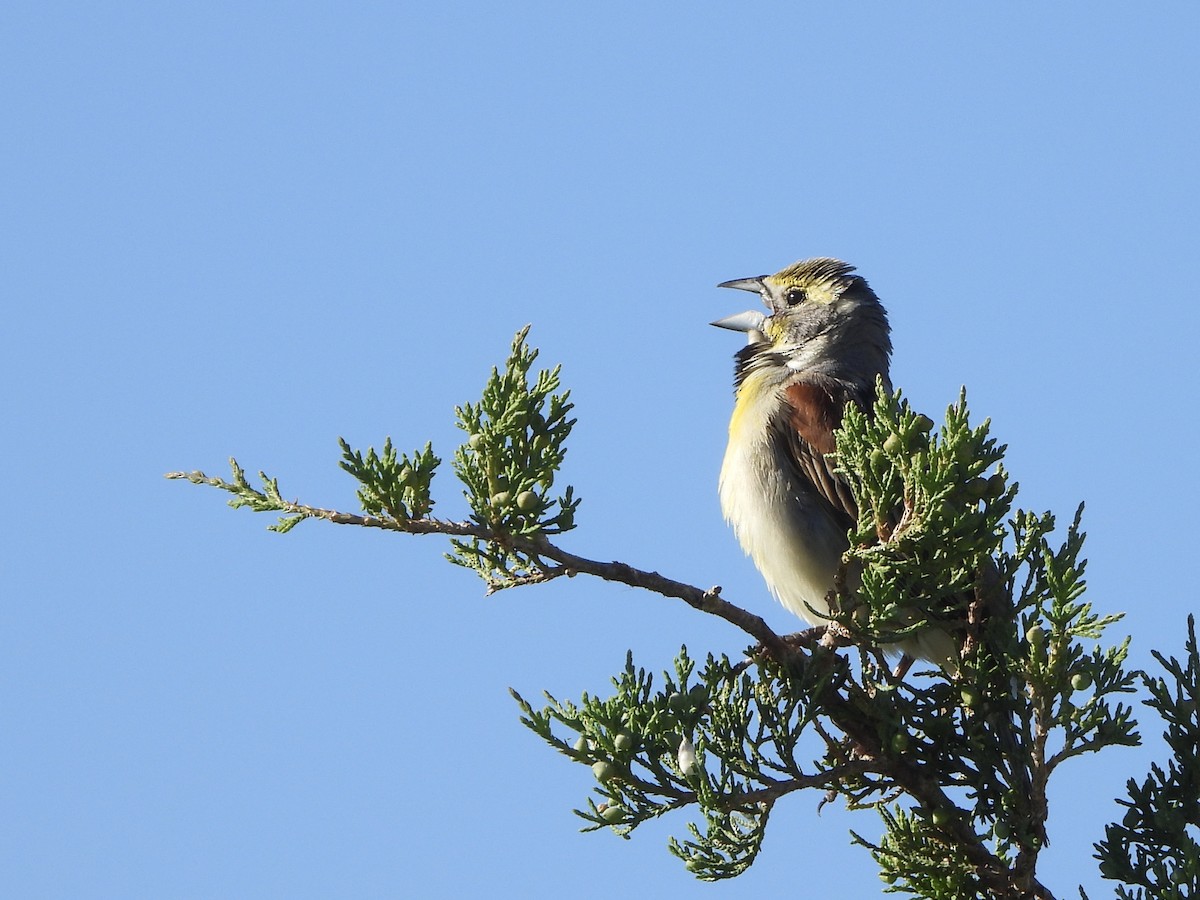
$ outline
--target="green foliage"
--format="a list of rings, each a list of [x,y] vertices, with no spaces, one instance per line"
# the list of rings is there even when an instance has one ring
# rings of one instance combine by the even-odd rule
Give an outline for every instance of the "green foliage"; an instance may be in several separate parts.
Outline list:
[[[950,840],[938,823],[955,812],[940,809],[928,814],[923,811],[910,812],[899,806],[892,808],[881,806],[879,810],[885,826],[885,835],[878,846],[852,831],[855,843],[868,848],[880,867],[880,878],[888,886],[884,890],[888,893],[907,893],[922,897],[966,898],[987,896],[986,889],[967,858],[960,853],[954,841]]]
[[[652,695],[648,676],[628,663],[610,698],[585,697],[579,706],[553,700],[540,711],[521,701],[525,723],[555,748],[589,767],[602,762],[601,802],[580,813],[596,828],[608,826],[627,836],[640,822],[694,804],[703,824],[688,823],[692,839],[670,845],[697,877],[712,880],[738,875],[756,858],[772,804],[789,792],[814,786],[856,808],[879,808],[885,831],[878,845],[856,836],[872,852],[893,889],[928,898],[983,897],[1031,889],[1037,854],[1046,842],[1046,784],[1053,769],[1082,752],[1138,743],[1130,710],[1112,697],[1134,690],[1135,675],[1123,669],[1127,646],[1088,649],[1118,617],[1097,615],[1083,601],[1082,535],[1077,516],[1059,547],[1050,542],[1054,518],[1011,509],[1017,491],[999,465],[1004,450],[988,435],[988,423],[972,427],[964,398],[950,408],[939,431],[898,397],[881,393],[870,417],[850,410],[839,434],[839,464],[855,486],[861,508],[835,622],[860,643],[859,666],[819,648],[782,666],[758,654],[750,668],[711,658],[698,678],[705,703],[682,721],[671,713],[670,696],[685,693],[692,666],[685,652],[676,662],[677,678]],[[962,649],[943,669],[895,678],[877,644],[925,634],[931,627],[953,636]],[[687,779],[673,762],[685,740],[696,756],[696,770]],[[612,735],[631,734],[632,747],[615,753]]]
[[[621,674],[612,680],[616,692],[605,700],[584,693],[579,705],[546,695],[549,704],[539,711],[513,691],[523,711],[522,722],[558,751],[592,769],[600,802],[590,799],[586,809],[575,812],[590,823],[585,832],[607,827],[626,837],[641,823],[675,809],[695,804],[703,817],[703,830],[689,822],[690,841],[671,840],[670,848],[698,878],[713,880],[735,876],[750,866],[759,851],[770,812],[778,797],[816,779],[805,774],[806,764],[797,741],[810,720],[809,711],[828,680],[797,671],[789,676],[763,660],[757,680],[724,657],[709,656],[699,673],[684,646],[656,692],[647,670],[634,667],[631,653]]]
[[[384,516],[399,521],[424,518],[429,515],[434,505],[431,495],[431,481],[441,460],[433,454],[431,444],[427,443],[424,449],[413,453],[411,458],[406,454],[397,455],[389,436],[385,441],[382,454],[370,447],[367,454],[352,449],[344,439],[338,439],[344,456],[340,466],[363,485],[357,493],[363,511],[371,515]]]
[[[491,370],[480,401],[455,409],[466,438],[451,462],[471,512],[466,522],[435,518],[431,486],[440,461],[429,444],[409,455],[397,453],[390,439],[364,453],[341,441],[342,467],[356,479],[363,516],[285,501],[276,480],[261,473],[257,488],[234,459],[230,481],[193,472],[168,475],[231,492],[230,506],[282,514],[272,530],[285,533],[305,518],[452,538],[451,562],[479,573],[490,591],[582,572],[673,596],[737,625],[761,642],[739,664],[710,653],[699,670],[685,647],[659,686],[628,657],[607,698],[585,694],[578,704],[553,698],[538,710],[514,692],[525,724],[550,746],[588,769],[595,793],[579,811],[588,832],[608,828],[627,838],[648,819],[690,809],[686,836],[668,845],[697,878],[715,880],[737,876],[756,860],[774,805],[791,792],[813,788],[853,809],[877,809],[884,833],[875,843],[854,832],[853,840],[870,851],[889,890],[927,898],[1052,896],[1035,878],[1038,854],[1047,842],[1047,783],[1059,764],[1082,754],[1139,742],[1131,710],[1118,696],[1134,691],[1139,674],[1126,669],[1128,640],[1114,647],[1100,644],[1117,615],[1098,615],[1084,599],[1082,508],[1057,542],[1055,517],[1013,508],[1017,493],[987,424],[971,425],[964,395],[939,426],[881,388],[870,414],[849,407],[838,435],[838,465],[852,486],[860,511],[839,576],[829,633],[783,639],[720,596],[620,563],[600,563],[560,550],[550,538],[573,528],[578,499],[554,485],[575,420],[557,368],[532,372],[537,355],[521,330],[503,367]],[[1122,882],[1122,898],[1192,897],[1200,893],[1200,785],[1197,647],[1191,625],[1186,666],[1158,655],[1169,677],[1145,680],[1150,706],[1166,719],[1173,760],[1130,785],[1125,816],[1096,847],[1104,875]],[[898,674],[883,653],[915,648],[939,666]]]
[[[539,371],[530,383],[530,370],[539,352],[526,344],[528,326],[517,333],[503,371],[494,367],[478,404],[467,403],[455,409],[458,425],[469,437],[456,451],[452,463],[472,512],[471,520],[499,534],[528,537],[559,534],[573,528],[578,501],[569,485],[559,497],[552,497],[553,482],[566,454],[566,441],[576,420],[567,416],[574,405],[568,402],[569,392],[555,393],[560,385],[560,367]],[[447,557],[452,563],[476,570],[493,591],[538,578],[545,570],[538,555],[504,540],[453,539],[454,552]]]
[[[1118,646],[1085,651],[1083,641],[1099,641],[1107,627],[1121,619],[1119,615],[1098,616],[1090,604],[1079,599],[1085,587],[1082,577],[1086,562],[1078,557],[1085,537],[1080,530],[1081,506],[1060,548],[1054,550],[1047,537],[1055,525],[1053,516],[1018,512],[1011,525],[1015,551],[1000,553],[999,564],[1009,585],[1017,584],[1014,622],[1023,635],[1008,657],[1026,686],[1029,703],[1021,705],[1022,726],[1028,735],[1054,730],[1060,739],[1045,762],[1050,769],[1068,758],[1116,744],[1137,745],[1139,741],[1129,707],[1109,702],[1113,695],[1133,692],[1138,674],[1125,668],[1129,639]]]
[[[851,482],[860,510],[849,556],[861,570],[861,590],[841,592],[844,609],[864,606],[848,625],[859,637],[872,643],[889,642],[962,619],[962,596],[973,589],[982,564],[996,549],[1017,490],[1000,464],[1005,449],[988,436],[988,422],[971,427],[964,394],[948,411],[945,424],[934,435],[932,419],[914,412],[899,393],[890,394],[880,386],[871,416],[854,405],[848,407],[838,439],[838,466]]]
[[[548,564],[543,556],[547,538],[573,529],[579,501],[570,485],[556,497],[553,484],[566,455],[566,442],[574,425],[568,391],[560,391],[560,366],[530,374],[539,351],[527,345],[528,325],[515,335],[504,369],[493,368],[479,403],[456,407],[457,424],[469,437],[455,452],[452,464],[472,513],[467,524],[433,518],[432,481],[441,462],[429,443],[410,455],[397,452],[389,436],[380,452],[371,446],[365,453],[339,438],[342,455],[340,466],[360,483],[356,494],[365,517],[309,506],[281,498],[276,481],[261,473],[262,490],[250,484],[235,460],[231,459],[232,481],[210,477],[201,472],[174,472],[166,476],[209,485],[235,494],[230,506],[287,513],[269,529],[283,534],[307,518],[414,533],[443,533],[451,536],[450,562],[474,570],[487,583],[489,592],[517,585],[544,581],[567,572],[565,567]]]
[[[1125,883],[1116,890],[1122,900],[1179,900],[1200,896],[1200,845],[1196,840],[1200,822],[1200,683],[1200,654],[1197,647],[1194,617],[1189,616],[1186,647],[1186,666],[1157,652],[1153,654],[1171,678],[1145,676],[1144,680],[1151,697],[1144,703],[1157,711],[1168,725],[1164,737],[1172,754],[1165,770],[1155,763],[1142,784],[1131,778],[1127,785],[1129,799],[1118,801],[1128,810],[1121,822],[1107,826],[1105,840],[1095,845],[1104,877]]]
[[[929,420],[912,412],[903,400],[880,392],[872,418],[850,409],[839,437],[839,462],[856,486],[862,509],[849,558],[862,564],[861,588],[848,597],[840,624],[861,639],[877,642],[932,626],[958,633],[961,657],[946,668],[950,677],[919,689],[917,680],[897,686],[889,695],[895,718],[908,736],[907,757],[934,771],[954,806],[884,812],[885,838],[873,852],[885,875],[891,873],[906,892],[929,897],[970,897],[962,853],[947,855],[945,840],[928,827],[939,814],[962,819],[976,833],[987,835],[987,852],[1015,873],[1030,872],[1045,840],[1046,784],[1055,767],[1080,753],[1139,742],[1130,709],[1112,698],[1133,691],[1137,675],[1124,669],[1128,644],[1087,650],[1119,616],[1098,616],[1080,598],[1084,590],[1080,510],[1060,547],[1050,543],[1054,516],[1011,510],[1016,490],[999,464],[1004,451],[988,435],[988,423],[970,426],[964,397],[947,411],[946,424],[934,435]]]
[[[232,508],[248,508],[256,512],[286,512],[291,514],[280,517],[276,523],[267,529],[284,535],[305,519],[312,517],[312,513],[304,510],[297,504],[285,500],[280,493],[277,479],[271,478],[261,471],[257,474],[264,485],[261,490],[254,488],[246,478],[244,470],[232,456],[229,460],[231,468],[231,481],[209,476],[200,471],[168,473],[166,477],[173,479],[186,480],[196,484],[205,484],[235,494],[227,503]]]

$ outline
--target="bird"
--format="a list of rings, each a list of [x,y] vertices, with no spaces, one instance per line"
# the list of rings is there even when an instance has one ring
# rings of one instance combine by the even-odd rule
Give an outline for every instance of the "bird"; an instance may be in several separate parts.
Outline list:
[[[735,354],[735,402],[718,483],[722,513],[773,594],[786,609],[813,625],[828,625],[831,613],[829,598],[859,510],[849,483],[836,469],[836,430],[849,403],[870,412],[878,380],[890,392],[891,332],[887,314],[876,293],[854,267],[838,259],[821,257],[803,260],[770,275],[730,280],[717,286],[759,293],[768,311],[751,310],[711,322],[714,326],[746,333],[749,342]],[[957,651],[952,635],[930,628],[881,649],[942,663],[952,661]]]

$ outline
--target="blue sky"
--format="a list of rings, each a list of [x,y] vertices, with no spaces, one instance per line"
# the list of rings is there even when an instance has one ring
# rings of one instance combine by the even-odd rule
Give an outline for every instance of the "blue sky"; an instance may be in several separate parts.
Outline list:
[[[280,477],[285,495],[352,510],[353,482],[337,468],[337,440],[454,451],[453,405],[472,399],[522,324],[573,389],[580,419],[564,474],[585,500],[567,548],[709,586],[793,631],[722,523],[715,494],[738,337],[705,324],[743,306],[716,282],[773,271],[803,256],[836,255],[856,264],[890,308],[896,345],[893,380],[935,418],[966,384],[976,417],[991,416],[1028,507],[1069,514],[1086,499],[1091,600],[1103,611],[1125,610],[1136,665],[1156,646],[1180,653],[1186,614],[1193,609],[1196,415],[1198,119],[1197,7],[1189,4],[710,4],[71,4],[15,2],[0,13],[1,287],[8,309],[1,366],[8,389],[0,635],[2,893],[18,897],[643,896],[877,896],[881,883],[846,828],[877,834],[877,823],[797,796],[777,810],[761,861],[736,882],[701,887],[664,850],[683,819],[650,824],[631,841],[576,832],[591,775],[544,749],[520,727],[507,691],[602,692],[627,652],[657,670],[679,649],[737,653],[743,636],[670,600],[579,579],[484,599],[480,583],[441,560],[444,544],[306,523],[285,538],[264,531],[268,519],[226,509],[217,494],[160,478],[169,469],[224,471],[227,456]],[[1057,785],[1042,876],[1063,897],[1080,881],[1105,896],[1089,856],[1125,780],[1159,751],[1157,724],[1143,717],[1148,747],[1070,763]],[[465,511],[448,469],[438,478],[443,515]]]

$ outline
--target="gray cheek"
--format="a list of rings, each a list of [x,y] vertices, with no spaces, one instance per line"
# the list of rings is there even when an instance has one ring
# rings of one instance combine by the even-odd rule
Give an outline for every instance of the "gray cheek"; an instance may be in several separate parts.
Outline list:
[[[824,334],[816,333],[803,341],[791,355],[787,362],[787,367],[795,371],[801,371],[813,369],[815,365],[825,359],[828,345],[828,339]]]

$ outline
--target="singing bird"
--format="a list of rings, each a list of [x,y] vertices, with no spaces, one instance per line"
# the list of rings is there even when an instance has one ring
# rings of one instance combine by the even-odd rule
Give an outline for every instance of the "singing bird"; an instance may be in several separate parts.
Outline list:
[[[748,334],[748,344],[735,355],[735,402],[719,484],[720,504],[740,543],[782,605],[809,623],[826,625],[830,611],[828,598],[858,510],[848,482],[835,469],[835,433],[850,402],[869,411],[879,378],[890,391],[889,364],[892,347],[887,314],[873,290],[851,265],[833,258],[813,258],[796,263],[774,274],[725,282],[718,286],[759,293],[769,312],[751,310],[711,323]],[[946,664],[957,656],[953,637],[933,627],[883,648]]]

